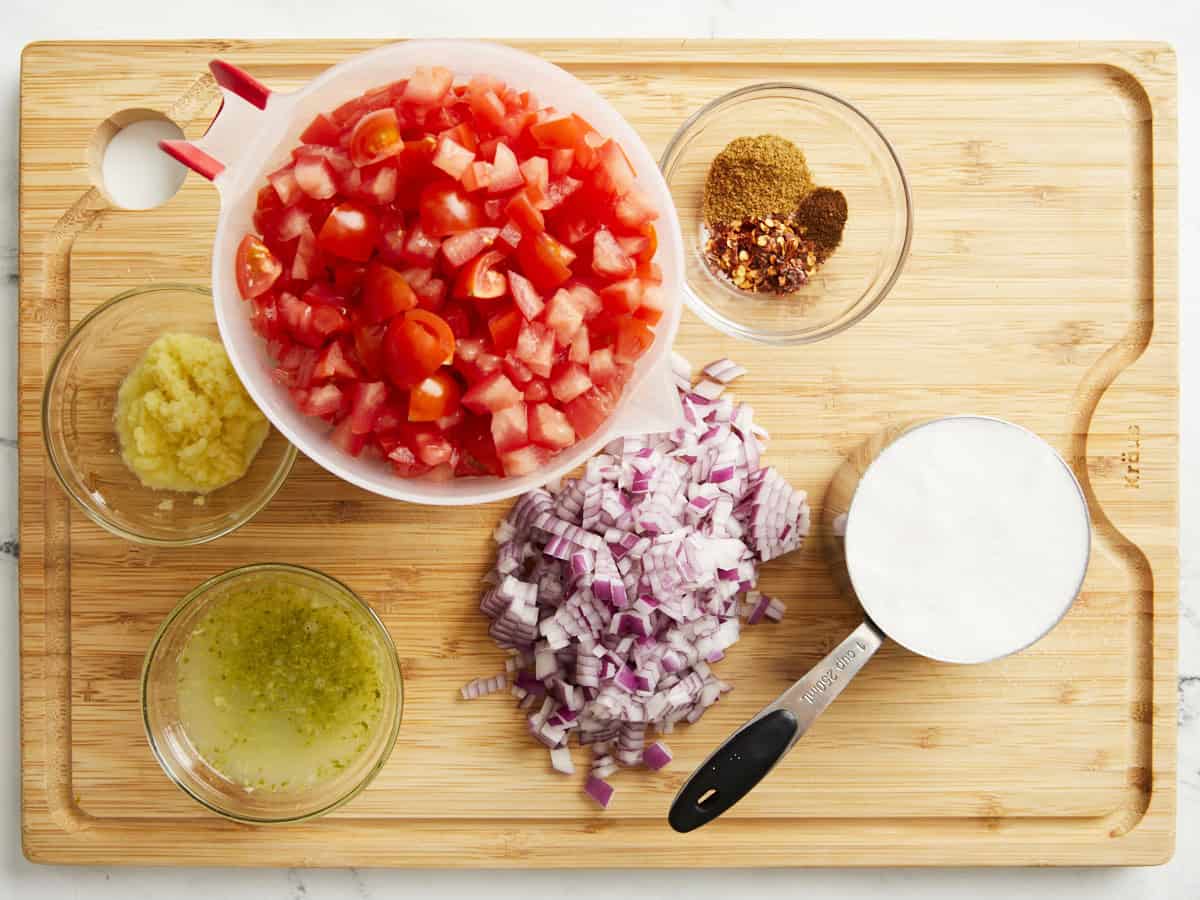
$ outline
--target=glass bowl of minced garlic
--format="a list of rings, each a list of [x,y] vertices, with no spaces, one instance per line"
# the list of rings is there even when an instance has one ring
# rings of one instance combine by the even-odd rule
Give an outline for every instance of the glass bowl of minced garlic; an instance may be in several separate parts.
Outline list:
[[[191,286],[163,284],[127,291],[98,306],[78,323],[59,352],[46,382],[42,412],[43,435],[52,469],[67,493],[92,520],[116,535],[138,543],[162,546],[183,546],[204,543],[237,529],[265,506],[287,478],[296,457],[296,449],[272,427],[242,386],[220,341],[209,291]]]
[[[826,91],[785,82],[749,85],[713,100],[685,121],[666,148],[660,163],[678,210],[686,254],[687,302],[704,321],[731,336],[772,344],[803,344],[833,336],[863,318],[882,301],[897,281],[907,257],[912,231],[912,203],[908,184],[897,153],[876,125],[854,105]]]

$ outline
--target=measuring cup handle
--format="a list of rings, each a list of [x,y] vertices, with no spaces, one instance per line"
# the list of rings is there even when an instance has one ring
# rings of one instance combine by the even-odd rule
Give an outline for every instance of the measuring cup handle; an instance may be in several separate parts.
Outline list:
[[[257,128],[257,115],[267,110],[270,100],[280,98],[247,72],[227,62],[217,59],[210,62],[210,71],[223,93],[222,103],[203,137],[196,141],[180,140],[163,140],[158,144],[164,152],[210,181],[216,181],[226,168],[236,162],[249,137]]]
[[[668,815],[669,824],[678,832],[685,833],[705,825],[732,807],[759,783],[842,691],[882,644],[884,635],[869,621],[865,621],[805,675],[726,740],[693,774],[676,796]]]

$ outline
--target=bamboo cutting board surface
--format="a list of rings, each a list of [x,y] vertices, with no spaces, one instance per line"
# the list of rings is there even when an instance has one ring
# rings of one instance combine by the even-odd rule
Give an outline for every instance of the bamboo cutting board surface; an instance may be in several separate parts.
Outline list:
[[[120,542],[73,510],[49,472],[38,419],[45,372],[70,326],[107,297],[130,287],[163,280],[207,284],[217,192],[193,175],[173,200],[152,212],[112,210],[90,180],[88,151],[103,121],[132,107],[163,111],[197,137],[218,107],[206,62],[225,57],[280,91],[293,89],[369,42],[185,42],[34,44],[23,53],[21,142],[20,431],[23,848],[40,862],[245,865],[612,866],[1012,864],[1145,864],[1165,861],[1174,848],[1178,451],[1175,59],[1165,45],[728,42],[526,42],[522,46],[562,65],[606,94],[658,154],[680,122],[703,103],[746,83],[782,79],[818,85],[855,101],[895,144],[912,184],[916,224],[911,256],[898,286],[877,311],[838,338],[786,350],[734,343],[686,315],[677,345],[697,363],[728,354],[752,370],[736,387],[773,435],[767,458],[820,506],[834,472],[886,426],[956,411],[1003,416],[1034,429],[1058,447],[1082,481],[1095,519],[1092,564],[1080,598],[1059,628],[1025,653],[988,665],[958,668],[923,660],[889,645],[761,787],[714,825],[682,837],[664,819],[672,794],[708,751],[857,624],[857,613],[837,590],[818,533],[801,552],[764,567],[763,587],[790,605],[782,624],[750,628],[719,670],[737,689],[697,724],[670,736],[677,760],[664,773],[620,772],[613,808],[601,813],[574,782],[552,772],[509,697],[460,702],[459,685],[502,664],[476,609],[480,577],[491,561],[490,527],[508,505],[442,510],[391,503],[339,482],[302,458],[274,502],[242,531],[201,548],[163,551]],[[384,771],[358,799],[323,820],[273,830],[244,827],[205,814],[161,774],[142,735],[137,691],[141,659],[160,620],[193,584],[235,565],[266,560],[305,562],[346,581],[377,608],[398,644],[407,697],[400,739]]]

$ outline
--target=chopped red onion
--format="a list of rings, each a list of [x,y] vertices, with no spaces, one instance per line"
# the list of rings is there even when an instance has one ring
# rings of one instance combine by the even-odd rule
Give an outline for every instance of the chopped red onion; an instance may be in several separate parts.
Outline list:
[[[459,690],[463,699],[476,699],[501,690],[507,686],[507,678],[504,673],[489,677],[479,677],[469,682]]]
[[[603,808],[607,808],[610,804],[615,789],[607,782],[601,778],[594,776],[589,776],[584,787],[585,792]]]
[[[567,775],[572,775],[575,771],[575,767],[568,747],[562,746],[550,750],[550,757],[553,768],[557,771]]]
[[[604,780],[620,766],[662,767],[671,757],[663,743],[646,744],[647,730],[670,734],[678,721],[696,722],[732,686],[716,677],[711,668],[740,637],[739,611],[750,624],[783,616],[783,604],[754,591],[758,564],[799,547],[809,528],[810,513],[804,494],[793,489],[774,469],[760,466],[761,444],[750,407],[722,394],[725,383],[743,372],[726,359],[707,368],[711,381],[690,387],[690,364],[674,360],[687,425],[669,433],[626,436],[587,462],[583,476],[523,495],[493,534],[500,547],[480,605],[496,643],[514,651],[506,665],[533,737],[551,750],[552,762],[559,771],[574,770],[568,747],[573,733],[580,744],[596,748],[587,790],[603,807],[611,801],[612,789]]]
[[[727,358],[723,358],[709,364],[702,370],[704,375],[724,385],[746,374],[748,370]]]
[[[673,756],[669,747],[664,742],[659,741],[653,743],[644,749],[643,756],[643,761],[647,768],[654,770],[659,770],[663,768],[672,761]]]

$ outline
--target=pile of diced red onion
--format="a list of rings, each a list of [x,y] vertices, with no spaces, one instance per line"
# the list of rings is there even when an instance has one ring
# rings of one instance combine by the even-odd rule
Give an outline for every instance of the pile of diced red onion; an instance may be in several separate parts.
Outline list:
[[[783,617],[783,603],[755,591],[758,564],[799,548],[809,529],[810,513],[805,494],[792,488],[775,469],[759,465],[766,433],[754,425],[752,407],[722,395],[726,384],[746,371],[727,359],[705,367],[706,378],[693,387],[688,363],[676,355],[675,372],[687,425],[672,432],[620,438],[588,462],[582,477],[524,494],[494,532],[499,549],[481,605],[496,644],[512,651],[506,674],[477,679],[461,689],[468,700],[504,689],[512,677],[512,692],[527,710],[530,732],[550,750],[552,767],[568,775],[575,771],[568,744],[572,734],[593,750],[586,793],[607,808],[614,789],[604,780],[622,766],[664,767],[672,758],[663,742],[645,744],[648,728],[665,735],[680,721],[694,722],[730,688],[710,669],[739,638],[740,614],[750,624]]]

